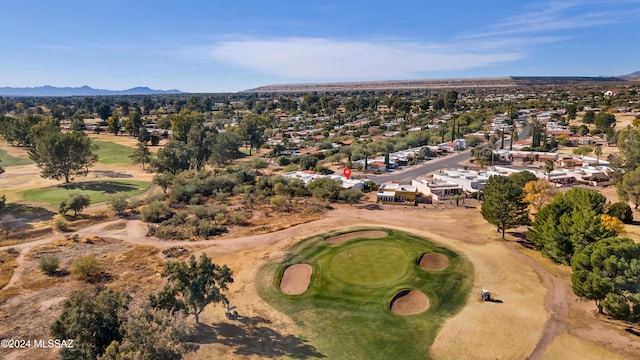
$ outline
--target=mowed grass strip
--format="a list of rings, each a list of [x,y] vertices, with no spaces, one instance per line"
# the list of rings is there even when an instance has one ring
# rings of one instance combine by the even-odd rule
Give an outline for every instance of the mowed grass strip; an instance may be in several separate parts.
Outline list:
[[[53,187],[38,189],[33,189],[23,192],[23,199],[28,201],[49,203],[52,207],[57,208],[61,201],[65,199],[72,193],[81,193],[89,196],[92,204],[104,202],[108,196],[118,193],[124,193],[129,196],[133,196],[141,194],[147,191],[151,187],[149,182],[133,180],[109,180],[107,181],[94,181],[74,183],[66,185],[60,185]]]
[[[93,144],[97,145],[99,147],[97,151],[99,162],[105,164],[131,164],[132,160],[129,156],[134,152],[134,148],[112,142],[99,140],[92,138],[91,140]]]
[[[33,161],[27,158],[17,157],[8,154],[6,150],[2,149],[0,149],[0,166],[5,167],[18,166],[31,164],[35,163]]]
[[[258,273],[258,292],[262,298],[277,309],[290,316],[303,331],[299,336],[310,340],[309,344],[315,347],[316,351],[329,358],[352,359],[429,359],[429,349],[444,321],[460,310],[467,300],[473,283],[473,267],[469,261],[456,253],[425,238],[404,232],[384,229],[390,234],[384,238],[351,240],[341,244],[330,244],[325,241],[328,236],[316,236],[302,241],[296,245],[282,262],[266,264]],[[285,267],[298,263],[309,263],[314,269],[308,290],[302,295],[284,295],[279,288],[279,282]],[[398,292],[410,289],[420,290],[429,297],[430,305],[429,309],[419,314],[407,316],[397,315],[390,311],[390,302]],[[418,259],[424,252],[435,252],[445,256],[450,260],[447,269],[439,271],[425,271],[418,266]],[[361,260],[354,260],[354,252],[366,256]],[[354,264],[348,265],[349,253]]]

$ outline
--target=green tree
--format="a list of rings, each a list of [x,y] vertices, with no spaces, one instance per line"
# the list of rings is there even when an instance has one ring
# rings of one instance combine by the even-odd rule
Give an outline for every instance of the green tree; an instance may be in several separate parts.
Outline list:
[[[484,219],[496,226],[497,230],[502,233],[502,239],[504,239],[506,229],[529,223],[527,205],[523,200],[523,188],[516,184],[507,177],[499,176],[491,176],[487,182],[483,187],[484,200],[481,206],[481,213]]]
[[[338,181],[328,178],[324,177],[316,179],[309,183],[308,188],[311,192],[313,197],[319,199],[324,199],[331,202],[335,202],[339,197],[340,192],[342,191],[342,187]]]
[[[589,245],[575,255],[571,261],[572,269],[572,287],[575,294],[586,299],[594,300],[600,314],[605,307],[608,313],[612,311],[617,314],[621,314],[618,301],[601,302],[610,294],[623,295],[637,294],[639,290],[638,285],[640,281],[640,245],[630,239],[613,237],[601,240]]]
[[[595,121],[595,112],[591,110],[587,110],[583,116],[582,122],[585,124],[593,124]]]
[[[156,158],[152,160],[152,166],[159,172],[168,172],[175,174],[190,168],[190,163],[192,155],[189,147],[184,142],[177,140],[171,140],[162,148],[158,150]]]
[[[112,110],[110,106],[108,104],[102,103],[96,108],[96,112],[100,118],[104,121],[106,121],[111,115],[112,117]]]
[[[596,156],[596,166],[599,165],[599,159],[602,155],[603,153],[603,149],[601,144],[598,144],[594,146],[594,150],[593,151]]]
[[[559,193],[555,195],[550,203],[543,207],[536,215],[534,222],[526,235],[541,251],[545,255],[555,262],[569,265],[575,252],[582,250],[588,244],[616,235],[613,231],[609,230],[600,222],[600,216],[603,212],[606,198],[597,191],[588,189],[574,188],[564,193]]]
[[[536,182],[537,178],[532,172],[524,170],[525,171],[520,171],[509,175],[509,178],[512,184],[522,189],[524,189],[525,185],[530,182],[535,180]]]
[[[573,120],[576,119],[577,115],[577,108],[575,104],[567,104],[565,108],[567,113],[567,117],[569,120]]]
[[[203,253],[200,257],[198,262],[192,254],[187,262],[181,261],[172,261],[168,262],[162,276],[167,278],[173,288],[180,294],[188,309],[189,313],[195,315],[196,324],[198,323],[200,314],[209,303],[221,303],[225,304],[228,302],[224,293],[228,290],[227,285],[233,282],[232,271],[225,265],[220,266],[212,262],[210,258]]]
[[[69,183],[71,175],[84,175],[88,174],[88,168],[94,164],[99,158],[95,152],[97,147],[91,143],[90,138],[85,134],[81,132],[72,132],[70,133],[49,133],[37,140],[35,148],[29,150],[29,156],[41,170],[41,176],[47,178],[52,178],[58,180],[63,178],[65,183]]]
[[[145,304],[139,309],[131,310],[127,312],[125,321],[121,324],[119,330],[122,335],[122,341],[115,340],[105,349],[105,353],[101,356],[100,360],[180,360],[185,351],[185,344],[188,339],[189,331],[184,315],[179,313],[175,314],[163,309],[155,309]]]
[[[473,156],[478,164],[483,167],[490,163],[493,158],[493,149],[488,145],[480,145],[471,150],[471,156]]]
[[[74,210],[74,216],[81,212],[86,208],[90,206],[90,199],[88,195],[77,193],[72,193],[64,200],[59,204],[59,214],[66,214],[70,210]]]
[[[73,291],[68,299],[64,302],[61,314],[51,326],[51,334],[54,338],[63,339],[74,339],[73,348],[61,348],[60,357],[65,360],[78,359],[94,360],[101,356],[112,341],[122,341],[122,335],[119,329],[124,320],[123,311],[127,309],[130,299],[125,295],[112,289],[95,288],[81,291],[77,290]]]
[[[606,212],[610,216],[616,217],[626,224],[629,224],[633,222],[633,212],[631,208],[627,202],[617,202],[610,205]]]
[[[216,134],[214,144],[213,142],[210,160],[211,162],[219,166],[223,166],[228,164],[232,161],[241,157],[242,153],[238,150],[241,144],[241,140],[238,135],[228,131],[227,131]]]
[[[187,136],[192,126],[196,124],[204,124],[204,118],[203,114],[194,111],[182,110],[180,113],[171,115],[170,120],[171,121],[172,139],[181,141],[187,143]]]
[[[129,206],[128,197],[126,194],[120,193],[122,194],[116,194],[109,197],[106,200],[107,205],[119,215],[123,215]]]
[[[620,160],[620,164],[617,164],[623,169],[628,170],[632,170],[640,166],[640,128],[630,127],[626,127],[619,132],[617,144]]]
[[[339,197],[343,200],[351,205],[358,202],[359,200],[363,195],[362,191],[361,191],[357,189],[348,189],[340,192]]]
[[[160,173],[153,176],[152,183],[157,185],[160,186],[163,191],[164,194],[166,194],[168,188],[173,185],[175,175],[171,173]]]
[[[257,152],[264,143],[264,135],[265,129],[260,124],[259,118],[254,114],[250,114],[241,120],[238,126],[238,130],[239,134],[245,143],[249,148],[249,156],[254,148]]]
[[[132,160],[132,164],[141,164],[144,171],[146,163],[147,165],[151,160],[151,153],[147,146],[146,142],[138,142],[135,149],[131,155],[129,156]]]
[[[132,136],[138,136],[138,133],[141,127],[143,127],[142,119],[141,118],[141,114],[137,111],[135,111],[130,113],[127,119],[124,123],[125,130]]]
[[[546,174],[550,174],[554,169],[555,168],[555,164],[553,160],[549,159],[545,161],[544,170]]]
[[[616,122],[616,118],[615,115],[608,113],[604,112],[600,112],[595,116],[594,123],[597,129],[602,130],[600,131],[605,132],[609,129],[615,126]]]
[[[199,123],[195,123],[187,133],[187,145],[191,154],[191,167],[194,169],[199,170],[203,168],[211,156],[214,145],[217,132],[215,129],[205,126]]]
[[[640,203],[640,166],[634,170],[627,171],[623,176],[621,181],[616,184],[617,193],[620,198],[625,201],[631,201],[637,210]]]
[[[117,136],[119,134],[121,125],[120,122],[119,115],[115,114],[109,117],[107,121],[108,130],[112,133]]]

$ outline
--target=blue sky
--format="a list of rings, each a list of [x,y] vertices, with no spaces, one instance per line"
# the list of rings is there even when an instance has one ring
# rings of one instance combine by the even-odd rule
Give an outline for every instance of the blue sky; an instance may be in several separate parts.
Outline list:
[[[5,2],[0,8],[0,86],[83,86],[117,90],[140,86],[162,89],[178,89],[190,92],[233,92],[268,84],[287,83],[512,76],[600,76],[625,74],[640,70],[640,0],[510,1],[376,1],[181,1],[113,0],[107,1],[77,0],[23,0]]]

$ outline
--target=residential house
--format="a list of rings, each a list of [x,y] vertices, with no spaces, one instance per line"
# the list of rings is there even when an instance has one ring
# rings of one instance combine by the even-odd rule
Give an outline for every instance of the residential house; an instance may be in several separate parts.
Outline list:
[[[464,190],[462,186],[458,184],[451,183],[447,181],[430,180],[420,178],[412,180],[411,185],[416,187],[417,191],[426,197],[430,197],[434,201],[448,200],[454,196],[463,194]]]
[[[417,190],[415,186],[398,184],[399,183],[382,183],[377,193],[377,202],[385,204],[404,205],[416,205]]]

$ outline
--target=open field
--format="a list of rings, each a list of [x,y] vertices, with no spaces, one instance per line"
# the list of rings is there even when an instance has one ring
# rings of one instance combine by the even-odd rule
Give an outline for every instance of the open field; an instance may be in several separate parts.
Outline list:
[[[376,239],[359,238],[336,245],[326,242],[327,235],[321,235],[304,240],[294,247],[283,262],[268,264],[258,275],[259,292],[266,301],[291,317],[318,347],[318,351],[330,358],[427,358],[429,347],[444,319],[455,313],[467,300],[471,286],[473,271],[471,264],[454,252],[439,246],[428,240],[407,233],[390,230],[388,236]],[[299,263],[311,263],[314,269],[309,290],[298,296],[288,296],[280,293],[278,285],[283,272],[288,266]],[[451,259],[450,266],[446,271],[436,273],[423,270],[418,266],[417,262],[423,252],[437,252]],[[415,315],[406,317],[394,314],[390,309],[393,298],[405,290],[408,294],[397,301],[406,308],[423,299],[429,299]],[[421,312],[428,304],[430,309]]]
[[[103,164],[131,164],[132,160],[129,156],[133,153],[134,149],[130,147],[115,143],[114,142],[98,140],[94,138],[91,138],[92,143],[98,146],[97,155],[98,153],[99,162]]]
[[[8,154],[8,152],[4,149],[0,148],[0,165],[3,167],[7,167],[24,165],[33,164],[33,163],[34,162],[27,158],[20,157],[16,157]]]
[[[150,187],[150,183],[142,181],[132,180],[111,180],[107,181],[89,181],[38,189],[27,190],[23,192],[23,197],[25,201],[32,202],[46,203],[55,208],[59,203],[73,193],[78,193],[89,196],[92,204],[103,202],[111,195],[119,193],[123,193],[130,197],[138,195],[148,191]]]

